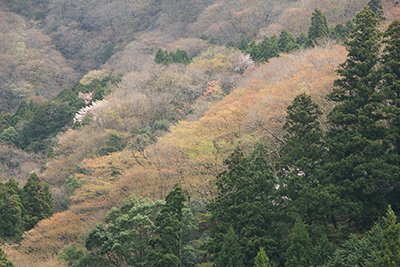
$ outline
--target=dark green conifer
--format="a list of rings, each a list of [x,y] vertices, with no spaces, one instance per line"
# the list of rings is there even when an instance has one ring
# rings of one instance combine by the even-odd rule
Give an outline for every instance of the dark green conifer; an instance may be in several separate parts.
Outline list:
[[[290,245],[285,254],[286,258],[285,267],[308,267],[310,258],[312,252],[312,248],[310,240],[309,235],[306,230],[304,223],[299,219],[297,219],[295,224],[292,230],[292,232],[289,236],[290,240]]]
[[[40,178],[35,174],[37,173],[32,173],[23,188],[22,202],[24,209],[24,216],[25,230],[29,230],[33,228],[39,221],[50,217],[53,213],[53,204],[51,195],[48,184],[43,188],[41,184]]]
[[[319,42],[317,41],[328,37],[329,35],[329,30],[326,18],[325,16],[320,9],[316,8],[312,14],[311,20],[311,24],[309,28],[308,35],[308,46],[314,46]]]
[[[269,264],[269,259],[266,254],[264,248],[261,247],[254,261],[254,267],[271,267],[270,262]]]
[[[385,224],[383,234],[383,239],[381,245],[381,250],[379,254],[379,257],[377,261],[377,266],[382,267],[396,267],[400,266],[400,224],[396,222],[396,216],[390,205],[388,207],[387,214],[385,218],[383,218]]]
[[[307,42],[307,36],[305,32],[303,30],[297,38],[296,36],[296,43],[300,46],[304,46]]]
[[[164,51],[160,48],[159,49],[157,52],[154,60],[157,64],[164,63],[165,61]]]
[[[333,31],[331,33],[331,37],[340,40],[344,40],[346,37],[346,33],[345,28],[342,23],[338,23],[333,29]]]
[[[346,62],[340,65],[338,72],[341,77],[334,82],[335,88],[332,93],[328,95],[329,99],[338,103],[328,115],[329,122],[333,126],[328,134],[329,140],[329,162],[326,166],[326,171],[323,176],[328,177],[341,195],[343,204],[340,209],[347,208],[352,220],[356,228],[365,227],[370,228],[375,220],[381,216],[385,209],[387,198],[390,194],[393,178],[393,166],[384,161],[382,157],[389,147],[386,140],[387,128],[381,122],[384,117],[381,111],[382,105],[382,95],[376,91],[379,81],[377,66],[379,59],[380,39],[380,33],[377,28],[378,22],[374,13],[365,7],[363,11],[359,12],[356,17],[355,26],[349,41],[345,42],[349,53]]]
[[[381,21],[387,20],[386,19],[384,16],[383,8],[382,4],[380,0],[370,0],[368,4],[368,8],[376,14],[376,18]]]
[[[383,42],[385,46],[382,57],[382,65],[381,69],[382,75],[382,88],[385,94],[385,98],[388,100],[388,104],[385,108],[386,117],[389,122],[390,133],[388,137],[392,144],[394,152],[390,160],[395,164],[399,164],[400,160],[399,158],[400,154],[400,48],[400,20],[397,19],[392,22],[384,34],[384,38]]]
[[[215,255],[219,255],[223,242],[221,239],[221,234],[226,234],[228,229],[232,228],[239,238],[238,242],[244,255],[243,266],[249,266],[253,265],[259,247],[269,247],[270,252],[274,251],[274,240],[272,236],[271,223],[272,222],[271,211],[274,210],[273,199],[275,191],[276,179],[269,166],[266,159],[266,149],[260,144],[253,152],[250,157],[245,157],[242,151],[238,147],[225,162],[228,170],[221,173],[217,176],[217,184],[218,194],[213,202],[208,203],[207,208],[211,213],[210,221],[213,226],[210,233],[211,238],[207,245],[208,253]]]
[[[284,136],[285,140],[285,145],[282,147],[281,152],[282,157],[279,161],[281,166],[287,170],[291,171],[297,175],[301,172],[304,179],[306,179],[315,174],[315,170],[325,151],[324,144],[322,139],[323,135],[318,118],[322,113],[317,104],[312,101],[311,97],[305,94],[301,94],[294,99],[292,105],[287,107],[287,113],[286,122],[282,128],[289,133]]]
[[[238,46],[238,49],[242,51],[246,51],[246,50],[248,47],[248,42],[247,38],[243,37],[242,38]]]
[[[258,61],[263,62],[267,62],[269,59],[277,56],[276,50],[268,37],[265,37],[263,41],[262,42],[258,44],[258,50],[257,48],[258,53],[255,60]]]
[[[153,238],[150,242],[155,249],[155,251],[149,255],[156,259],[153,265],[155,267],[181,266],[182,256],[181,254],[182,250],[183,209],[184,210],[186,198],[182,188],[180,185],[176,184],[169,194],[165,197],[166,204],[161,210],[155,221],[157,237]]]
[[[27,114],[29,112],[29,108],[28,104],[24,98],[20,103],[14,115],[12,116],[19,116],[20,118],[24,118]]]
[[[281,31],[281,32],[279,36],[278,45],[279,51],[282,52],[290,52],[286,50],[290,42],[295,43],[295,40],[292,34],[287,32],[285,28]]]
[[[223,241],[221,250],[216,261],[214,265],[217,267],[240,267],[244,266],[243,261],[244,256],[241,250],[241,248],[238,242],[239,240],[238,236],[232,228],[230,228],[230,229],[227,233],[223,235]]]

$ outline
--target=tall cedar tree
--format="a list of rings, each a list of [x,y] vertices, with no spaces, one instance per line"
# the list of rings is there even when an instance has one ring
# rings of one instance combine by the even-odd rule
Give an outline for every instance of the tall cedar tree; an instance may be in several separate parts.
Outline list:
[[[290,245],[286,252],[286,260],[285,267],[308,267],[310,258],[312,252],[312,248],[310,239],[309,235],[306,230],[304,223],[299,219],[297,219],[290,235],[289,234],[290,241]]]
[[[159,64],[162,63],[164,63],[165,59],[164,52],[160,47],[156,54],[154,61]]]
[[[182,258],[182,248],[183,216],[183,212],[185,205],[186,198],[182,188],[180,185],[176,184],[169,194],[165,198],[166,204],[161,210],[155,221],[157,237],[153,238],[150,242],[155,249],[154,253],[150,253],[150,257],[154,257],[156,260],[152,266],[157,267],[182,266],[181,262]]]
[[[285,143],[280,152],[282,156],[279,160],[278,165],[281,169],[280,176],[280,182],[281,184],[279,192],[282,197],[276,200],[281,203],[286,217],[288,216],[294,218],[299,215],[310,225],[317,222],[324,223],[325,220],[320,211],[328,201],[325,196],[330,194],[322,194],[321,184],[317,176],[317,172],[320,168],[320,162],[325,152],[323,136],[318,119],[322,113],[317,104],[313,103],[311,97],[305,94],[301,94],[294,99],[292,105],[288,106],[287,111],[286,123],[282,128],[288,132],[284,137]]]
[[[394,191],[391,195],[397,197],[395,196],[400,196],[399,188],[400,174],[399,166],[400,168],[400,48],[400,20],[394,20],[389,26],[385,33],[383,42],[385,46],[382,57],[382,89],[385,94],[385,98],[387,99],[387,104],[384,109],[386,117],[389,123],[389,132],[388,139],[390,142],[392,148],[390,152],[386,154],[386,161],[390,163],[393,167],[397,169],[392,172],[393,178],[396,181]],[[393,208],[396,212],[400,209],[398,197],[388,201],[393,204]]]
[[[218,194],[213,202],[208,204],[207,208],[211,213],[210,222],[213,226],[210,233],[211,238],[207,245],[208,254],[215,256],[217,260],[223,253],[221,249],[224,245],[223,235],[231,228],[238,236],[238,242],[245,257],[243,261],[243,266],[252,266],[259,247],[268,247],[271,254],[275,253],[276,241],[272,237],[272,210],[274,210],[273,200],[275,191],[276,179],[269,166],[266,160],[266,152],[263,146],[259,145],[249,158],[245,157],[240,148],[237,148],[224,163],[226,164],[229,169],[217,175],[217,182]]]
[[[258,252],[256,257],[254,261],[254,267],[271,267],[270,262],[269,264],[269,259],[266,254],[264,248],[260,248],[259,252]]]
[[[334,82],[335,88],[328,98],[338,103],[327,117],[332,126],[328,134],[329,144],[329,161],[325,166],[325,177],[329,177],[328,183],[334,184],[337,193],[341,195],[342,199],[341,210],[350,216],[350,222],[354,222],[357,230],[370,228],[373,224],[385,211],[387,199],[393,185],[393,166],[384,161],[382,157],[389,147],[385,139],[387,132],[386,126],[380,122],[384,117],[381,111],[382,105],[382,94],[377,93],[377,87],[379,80],[377,65],[379,61],[380,33],[377,27],[379,23],[374,13],[366,7],[356,15],[355,25],[349,41],[345,42],[348,52],[348,58],[340,67],[337,72],[341,77]]]
[[[308,46],[315,46],[318,41],[318,40],[326,38],[329,36],[329,26],[328,28],[327,20],[325,16],[320,9],[316,8],[312,14],[311,20],[311,24],[309,28],[308,35]]]
[[[297,48],[294,47],[295,41],[295,39],[292,34],[287,32],[285,28],[281,31],[279,38],[278,45],[280,52],[288,53],[289,52],[292,50],[297,49],[298,47],[297,45]]]
[[[238,236],[232,228],[227,232],[229,233],[227,233],[222,236],[223,240],[221,251],[219,254],[219,256],[214,265],[216,267],[242,267],[243,265],[243,260],[244,256],[241,250],[240,244],[238,242]]]
[[[384,16],[383,8],[382,4],[380,0],[370,0],[370,2],[368,4],[368,8],[376,14],[376,18],[381,21],[387,20],[386,19]]]
[[[42,187],[40,179],[36,174],[37,173],[32,173],[28,179],[22,190],[22,201],[24,209],[24,216],[25,230],[29,230],[33,228],[39,221],[50,217],[53,213],[53,200],[49,189],[49,185],[47,184],[43,187]]]
[[[18,183],[12,177],[4,185],[0,184],[0,238],[8,240],[12,240],[19,241],[22,239],[22,235],[24,231],[23,225],[22,214],[23,207],[19,196],[21,193],[21,189],[18,188]]]
[[[385,225],[383,233],[383,239],[381,245],[381,250],[379,254],[379,257],[377,261],[377,266],[382,267],[395,267],[400,266],[400,224],[396,222],[396,216],[390,205],[388,207],[386,218],[383,218]]]
[[[285,144],[282,148],[280,162],[281,166],[288,170],[292,171],[296,174],[302,171],[302,176],[306,178],[312,176],[317,165],[324,153],[324,143],[322,139],[323,134],[320,128],[319,116],[322,115],[318,105],[312,101],[311,97],[304,93],[295,97],[292,104],[287,107],[287,113],[286,122],[282,128],[289,133],[284,136]]]

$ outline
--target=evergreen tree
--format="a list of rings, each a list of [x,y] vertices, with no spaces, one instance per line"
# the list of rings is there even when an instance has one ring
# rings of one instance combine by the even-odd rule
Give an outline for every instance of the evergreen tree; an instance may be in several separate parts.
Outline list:
[[[231,227],[230,229],[227,233],[223,235],[223,241],[221,251],[219,252],[217,260],[216,260],[214,265],[217,267],[242,267],[243,265],[243,260],[244,256],[242,252],[241,253],[241,248],[238,242],[238,237],[235,232]]]
[[[20,241],[22,239],[22,235],[24,231],[23,225],[21,205],[20,198],[16,195],[12,195],[7,198],[6,206],[2,210],[1,215],[2,217],[1,230],[4,231],[4,237],[7,239],[11,239],[16,241]]]
[[[387,137],[391,144],[391,152],[386,155],[387,156],[386,161],[391,163],[392,166],[400,166],[400,49],[399,51],[400,43],[400,20],[394,20],[389,26],[385,33],[383,42],[385,46],[383,51],[381,73],[382,71],[382,90],[384,93],[387,100],[387,104],[384,109],[386,119],[387,119],[389,127],[389,135]],[[395,192],[391,195],[396,196],[389,202],[393,203],[393,207],[397,212],[400,208],[398,204],[399,188],[395,187]],[[393,175],[395,175],[394,179],[398,182],[400,170],[396,170]]]
[[[280,51],[281,52],[285,52],[285,53],[289,52],[290,50],[288,51],[287,48],[290,42],[295,43],[295,40],[292,34],[287,32],[285,28],[281,31],[278,42],[278,47]]]
[[[29,108],[28,104],[25,99],[23,99],[18,106],[16,111],[14,115],[12,116],[19,116],[21,118],[25,118],[25,117],[29,112]]]
[[[323,266],[329,267],[344,266],[376,266],[377,260],[377,256],[379,255],[380,247],[380,243],[383,237],[383,231],[379,226],[375,226],[373,229],[364,236],[360,238],[355,235],[356,234],[351,234],[348,240],[339,248],[332,254],[328,257],[329,261]]]
[[[154,238],[149,242],[157,249],[149,256],[157,259],[152,266],[158,267],[177,266],[182,266],[182,246],[183,212],[185,205],[186,198],[182,188],[180,185],[176,184],[169,194],[166,196],[165,200],[166,204],[161,210],[155,221],[156,231],[157,237]]]
[[[386,19],[384,16],[383,8],[382,4],[380,0],[370,0],[368,4],[368,8],[375,13],[377,19],[381,21],[387,20]]]
[[[15,127],[10,126],[10,127],[4,130],[0,135],[0,142],[2,142],[8,144],[13,144],[17,146],[18,146],[19,134],[14,128]]]
[[[331,37],[340,40],[344,40],[346,37],[346,33],[345,28],[342,23],[338,23],[333,29],[330,33],[331,33]]]
[[[32,173],[28,179],[27,183],[23,187],[22,199],[22,203],[24,208],[24,216],[25,230],[29,230],[33,228],[39,221],[50,217],[53,213],[53,204],[48,184],[43,188],[41,184],[40,179],[36,174],[37,173]]]
[[[383,239],[381,245],[381,249],[377,263],[377,266],[384,267],[395,267],[400,266],[400,224],[396,222],[396,216],[392,209],[390,205],[388,207],[386,218],[383,219],[385,224],[383,234]]]
[[[287,170],[291,170],[296,174],[303,172],[302,176],[307,178],[313,175],[316,166],[322,157],[325,150],[322,138],[323,136],[318,119],[322,113],[319,108],[319,106],[312,101],[311,97],[303,94],[296,96],[291,105],[287,107],[287,114],[286,121],[283,127],[288,133],[284,136],[285,144],[280,151],[283,156],[279,161],[281,166]]]
[[[273,52],[276,56],[277,58],[279,55],[279,51],[278,42],[279,40],[277,36],[275,35],[277,34],[273,34],[269,39],[270,39],[273,49],[274,47],[274,52]]]
[[[254,261],[254,267],[271,267],[270,262],[269,264],[269,259],[266,254],[264,248],[261,247]]]
[[[320,9],[316,8],[312,14],[311,20],[311,24],[309,28],[308,35],[308,46],[314,46],[317,44],[318,40],[326,38],[329,36],[329,30],[326,18],[325,16]]]
[[[345,36],[348,37],[349,37],[352,32],[354,28],[354,23],[352,19],[348,19],[346,22],[344,32],[345,30]]]
[[[334,82],[335,88],[332,93],[328,95],[329,99],[338,103],[328,115],[329,122],[333,126],[328,134],[329,142],[329,162],[325,165],[326,169],[324,175],[342,197],[342,204],[341,209],[347,208],[351,218],[349,222],[354,222],[358,230],[363,225],[367,229],[371,227],[374,221],[378,219],[384,211],[387,199],[393,185],[393,167],[382,159],[388,148],[388,144],[385,140],[387,129],[381,121],[384,117],[381,111],[383,96],[376,91],[379,80],[377,67],[380,44],[379,40],[380,34],[377,28],[378,22],[373,12],[366,8],[356,15],[356,24],[349,41],[345,42],[348,52],[348,58],[340,67],[338,72],[341,77]]]
[[[258,48],[257,50],[258,54],[256,56],[256,60],[259,61],[264,62],[268,62],[268,59],[278,56],[277,48],[273,46],[273,45],[269,38],[267,37],[266,36],[262,42],[258,44]]]
[[[165,61],[164,51],[160,48],[159,49],[157,52],[154,60],[157,64],[164,63]]]
[[[245,53],[250,54],[251,58],[255,61],[257,60],[257,57],[259,53],[258,51],[258,47],[255,41],[256,40],[252,40],[249,45],[245,52]]]
[[[2,248],[0,248],[0,267],[13,267],[15,266],[11,261],[7,259],[7,255],[4,252]]]
[[[325,266],[328,262],[334,253],[335,253],[336,247],[333,243],[329,242],[328,238],[324,235],[318,242],[316,246],[314,248],[310,258],[310,266]]]
[[[242,51],[246,51],[246,50],[248,47],[248,42],[247,38],[243,37],[242,38],[238,46],[238,49]]]
[[[207,244],[207,250],[210,255],[219,255],[223,244],[222,235],[227,233],[230,228],[238,235],[238,242],[245,257],[243,261],[243,266],[252,266],[259,247],[268,247],[271,254],[276,253],[276,241],[273,236],[273,230],[271,227],[272,220],[271,211],[275,208],[273,202],[275,191],[276,179],[269,166],[266,160],[266,152],[263,146],[259,145],[253,152],[250,157],[245,157],[242,151],[238,147],[225,162],[229,169],[217,175],[217,182],[218,194],[213,202],[207,204],[207,208],[211,213],[210,222],[213,226],[210,232],[210,240]]]
[[[286,260],[285,267],[308,267],[310,258],[312,252],[312,248],[309,236],[306,230],[304,223],[299,219],[297,219],[295,224],[289,237],[290,239],[290,245],[286,252],[285,257],[286,255]]]
[[[322,113],[317,104],[313,103],[310,96],[305,94],[301,94],[294,99],[292,105],[288,106],[287,113],[286,122],[282,128],[289,133],[284,136],[285,142],[279,153],[283,156],[278,160],[278,165],[280,169],[280,187],[278,192],[282,197],[278,200],[282,205],[282,210],[286,215],[297,216],[299,215],[310,225],[317,222],[324,223],[324,217],[320,212],[327,203],[325,194],[320,194],[323,192],[322,185],[317,173],[320,168],[320,163],[326,151],[324,145],[323,136],[318,119]]]
[[[307,42],[307,36],[305,32],[303,30],[297,38],[296,36],[296,43],[300,46],[304,46]]]

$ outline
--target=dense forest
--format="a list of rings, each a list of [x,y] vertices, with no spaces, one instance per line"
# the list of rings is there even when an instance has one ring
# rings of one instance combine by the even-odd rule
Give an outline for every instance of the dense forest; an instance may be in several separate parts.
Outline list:
[[[248,267],[283,266],[400,266],[400,224],[395,217],[400,214],[400,5],[394,0],[346,0],[206,0],[106,0],[0,0],[0,240],[0,266],[149,266]]]

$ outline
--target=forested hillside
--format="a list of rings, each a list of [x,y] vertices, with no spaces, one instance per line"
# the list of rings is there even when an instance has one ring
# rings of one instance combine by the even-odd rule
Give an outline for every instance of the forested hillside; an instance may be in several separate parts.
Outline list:
[[[396,215],[400,214],[399,197],[399,90],[400,3],[388,0],[345,1],[341,0],[207,0],[123,0],[44,0],[14,1],[0,0],[0,192],[0,234],[3,244],[0,254],[0,265],[17,266],[306,266],[399,266],[400,233]]]

